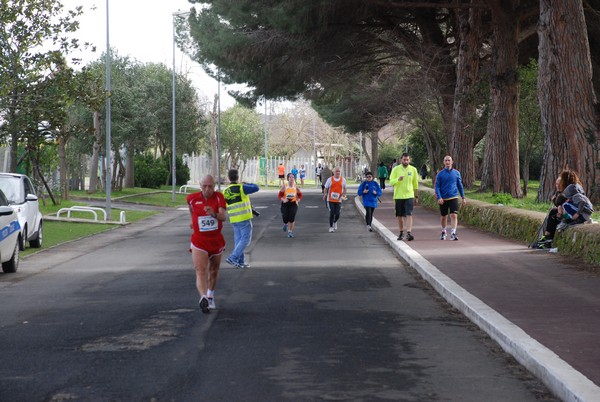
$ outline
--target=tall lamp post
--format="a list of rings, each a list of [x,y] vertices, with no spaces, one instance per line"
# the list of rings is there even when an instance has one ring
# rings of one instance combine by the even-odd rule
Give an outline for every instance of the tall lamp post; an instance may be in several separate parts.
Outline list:
[[[217,120],[217,169],[218,191],[221,191],[221,100],[220,91],[221,87],[220,70],[218,72],[218,82],[217,103],[218,107]]]
[[[267,99],[265,96],[264,100],[265,104],[264,123],[264,139],[265,161],[265,188],[268,188],[268,133],[268,124],[267,103]]]
[[[175,202],[176,198],[176,56],[176,28],[175,19],[178,17],[183,17],[187,16],[191,13],[179,11],[173,13],[173,55],[172,86],[172,202]]]
[[[111,60],[110,53],[109,30],[109,0],[106,0],[106,46],[107,46],[105,59],[106,69],[106,153],[106,171],[105,175],[106,187],[106,211],[108,219],[110,220],[111,214],[111,188],[112,184],[111,182],[112,178],[111,169],[112,164],[111,159],[111,85],[110,74]]]

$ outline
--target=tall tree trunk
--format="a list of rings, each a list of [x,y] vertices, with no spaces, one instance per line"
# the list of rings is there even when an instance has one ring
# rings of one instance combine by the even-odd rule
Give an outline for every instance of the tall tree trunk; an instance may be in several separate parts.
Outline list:
[[[16,124],[17,118],[16,109],[17,111],[17,103],[16,101],[17,97],[14,92],[12,97],[11,95],[11,107],[9,110],[10,122],[9,126],[10,140],[11,140],[10,147],[10,161],[8,171],[15,174],[17,168],[18,152],[18,142],[19,138],[18,129],[18,125]]]
[[[445,146],[449,149],[452,136],[452,120],[454,104],[453,100],[456,84],[456,69],[454,60],[455,56],[451,51],[447,44],[443,39],[439,24],[432,24],[430,19],[433,15],[431,11],[420,10],[415,13],[417,17],[417,24],[421,33],[423,43],[417,44],[410,44],[404,43],[405,46],[410,46],[411,57],[419,63],[435,82],[433,89],[439,94],[439,104],[445,138]]]
[[[52,190],[47,181],[43,175],[40,169],[40,155],[39,148],[35,149],[31,148],[27,150],[29,154],[29,159],[32,160],[33,170],[35,177],[41,181],[46,189],[48,195],[51,199],[54,206],[59,204],[55,198],[53,194]]]
[[[369,135],[371,142],[371,170],[375,177],[377,176],[378,162],[379,157],[378,144],[378,134],[375,130],[369,134]]]
[[[93,116],[94,136],[93,151],[91,160],[90,165],[90,177],[89,184],[88,193],[95,193],[98,187],[99,181],[98,175],[98,171],[100,151],[102,149],[101,134],[101,116],[98,111],[94,111]]]
[[[529,176],[530,160],[526,158],[523,162],[522,167],[523,190],[523,197],[527,196],[529,180]]]
[[[489,139],[492,131],[491,125],[493,124],[492,118],[488,116],[487,125],[484,148],[484,152],[481,169],[481,183],[479,191],[484,192],[488,190],[493,187],[493,166],[496,162],[494,156],[493,148]]]
[[[211,122],[210,140],[212,152],[212,174],[216,179],[219,171],[218,166],[218,141],[217,137],[218,113],[217,107],[218,103],[218,95],[215,94],[214,99],[213,110]]]
[[[492,13],[493,45],[491,80],[490,84],[491,90],[492,109],[490,117],[492,121],[489,137],[489,145],[496,160],[492,165],[493,179],[493,190],[497,193],[503,192],[510,194],[515,198],[521,198],[519,163],[518,129],[519,101],[518,44],[518,18],[517,7],[520,0],[495,0],[489,2]]]
[[[540,0],[539,45],[539,62],[538,89],[544,137],[543,163],[538,194],[538,200],[547,200],[551,195],[556,177],[564,166],[574,170],[578,173],[589,197],[596,202],[600,200],[600,136],[598,124],[598,105],[593,88],[591,60],[582,0],[558,2],[547,0]]]
[[[128,188],[135,188],[135,178],[134,165],[135,151],[133,141],[128,141],[126,149],[126,160],[125,173],[123,187]]]
[[[459,30],[459,51],[457,61],[457,79],[454,98],[451,140],[449,144],[450,154],[455,161],[455,167],[461,171],[463,183],[467,188],[473,186],[475,179],[474,150],[475,142],[475,128],[476,112],[472,92],[478,78],[479,66],[480,36],[482,9],[461,9],[457,11]]]
[[[443,155],[444,148],[438,135],[436,132],[430,130],[427,124],[421,121],[420,126],[427,151],[430,164],[429,169],[431,177],[435,180],[436,174],[443,165],[442,155]]]
[[[67,141],[66,137],[63,132],[63,135],[59,136],[58,143],[59,170],[59,176],[61,185],[62,199],[67,201],[69,198],[68,194],[69,190],[68,179],[68,171],[66,151],[66,145]],[[67,130],[69,129],[63,126],[63,130]]]

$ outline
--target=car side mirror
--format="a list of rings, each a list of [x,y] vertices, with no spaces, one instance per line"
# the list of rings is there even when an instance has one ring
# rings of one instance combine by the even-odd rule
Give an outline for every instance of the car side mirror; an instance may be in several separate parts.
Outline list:
[[[27,194],[26,199],[26,201],[38,201],[38,197],[36,195],[32,194]]]

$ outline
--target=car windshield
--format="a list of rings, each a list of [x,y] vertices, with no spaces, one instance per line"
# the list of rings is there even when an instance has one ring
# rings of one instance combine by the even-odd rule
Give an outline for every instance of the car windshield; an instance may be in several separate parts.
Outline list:
[[[9,203],[20,203],[24,202],[23,196],[21,195],[22,193],[20,189],[20,181],[18,178],[8,177],[0,177],[0,189],[5,195]]]

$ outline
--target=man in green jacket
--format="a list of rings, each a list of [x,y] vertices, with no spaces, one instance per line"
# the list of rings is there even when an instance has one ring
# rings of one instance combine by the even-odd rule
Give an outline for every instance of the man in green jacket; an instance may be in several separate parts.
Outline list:
[[[410,164],[410,157],[408,153],[403,153],[401,159],[401,164],[396,165],[392,170],[390,176],[390,183],[394,188],[395,215],[397,216],[400,233],[397,240],[404,240],[404,230],[407,230],[406,239],[408,241],[414,240],[412,233],[412,212],[415,204],[418,203],[418,172],[416,168]]]

